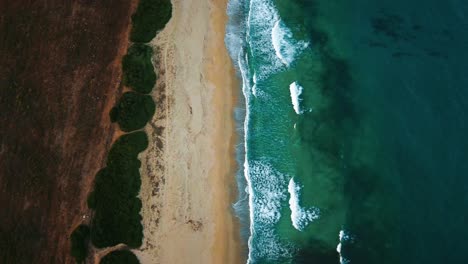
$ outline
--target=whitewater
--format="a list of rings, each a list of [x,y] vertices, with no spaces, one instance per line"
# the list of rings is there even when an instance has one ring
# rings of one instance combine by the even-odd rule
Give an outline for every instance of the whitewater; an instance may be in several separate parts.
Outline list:
[[[301,94],[307,90],[296,81],[289,83],[278,83],[273,80],[293,67],[295,61],[309,46],[309,42],[295,39],[293,33],[282,20],[273,2],[269,0],[230,0],[227,11],[230,18],[227,28],[226,44],[242,81],[242,92],[245,108],[242,130],[243,134],[243,144],[239,144],[237,154],[243,153],[243,158],[239,161],[243,168],[238,174],[239,185],[246,191],[239,195],[239,202],[234,206],[242,223],[248,223],[244,228],[249,231],[247,242],[249,251],[247,263],[275,263],[293,258],[297,250],[296,246],[277,231],[278,226],[286,224],[296,232],[301,232],[320,217],[320,209],[315,207],[303,207],[301,200],[301,185],[294,179],[295,171],[295,162],[288,150],[294,143],[289,134],[295,126],[294,115],[303,114]]]

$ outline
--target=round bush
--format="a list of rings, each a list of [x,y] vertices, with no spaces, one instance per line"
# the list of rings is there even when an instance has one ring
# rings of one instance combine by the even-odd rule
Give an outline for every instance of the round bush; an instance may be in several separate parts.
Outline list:
[[[77,263],[81,263],[86,259],[88,252],[88,243],[89,239],[90,231],[89,227],[86,225],[79,225],[72,233],[70,237],[71,243],[71,254],[75,259]]]
[[[151,60],[153,53],[152,48],[144,44],[135,43],[128,50],[122,61],[123,76],[123,80],[124,84],[131,88],[135,91],[146,94],[150,92],[153,88],[155,84],[156,80],[156,74],[153,67]]]
[[[140,129],[144,127],[146,123],[150,121],[155,112],[155,104],[152,99],[150,95],[144,95],[133,92],[125,92],[122,96],[117,104],[111,111],[110,116],[112,121],[118,123],[122,131],[128,132]]]
[[[101,259],[100,264],[138,264],[140,263],[137,257],[131,251],[125,250],[117,250],[119,251],[114,251],[108,254]]]

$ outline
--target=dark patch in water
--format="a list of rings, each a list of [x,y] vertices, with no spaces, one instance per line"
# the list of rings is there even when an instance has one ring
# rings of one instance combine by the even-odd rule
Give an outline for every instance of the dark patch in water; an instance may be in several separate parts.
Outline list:
[[[383,12],[379,16],[371,19],[371,25],[373,30],[375,34],[386,36],[396,42],[404,40],[408,40],[412,38],[408,31],[405,28],[405,24],[403,18],[397,15]]]
[[[378,48],[388,48],[388,45],[383,42],[376,41],[370,40],[368,41],[368,45],[369,47]]]
[[[426,56],[427,55],[431,57],[436,58],[448,59],[448,58],[447,54],[445,54],[441,52],[434,50],[427,50],[426,52]]]
[[[349,65],[345,60],[334,55],[328,44],[329,38],[325,32],[315,28],[310,30],[310,34],[320,55],[321,62],[323,66],[323,70],[318,77],[319,81],[318,87],[322,90],[322,94],[326,96],[330,102],[327,108],[305,113],[298,124],[299,131],[301,131],[301,140],[312,149],[318,150],[332,161],[336,167],[340,162],[343,153],[343,147],[346,141],[353,133],[349,131],[358,123],[358,113],[355,108],[352,99],[353,90],[352,81]]]
[[[439,41],[443,43],[449,42],[454,40],[453,36],[450,31],[446,29],[440,30],[432,30],[416,23],[412,24],[406,23],[404,19],[400,16],[383,11],[379,14],[380,15],[370,19],[370,22],[373,32],[377,39],[372,39],[368,41],[368,46],[374,48],[389,48],[389,43],[393,44],[394,50],[391,55],[394,58],[403,58],[421,56],[425,55],[430,57],[448,59],[447,55],[440,51],[436,51],[432,46],[436,46]],[[419,41],[422,39],[429,39],[434,37],[432,36],[438,36],[437,41],[429,42]],[[422,52],[411,52],[407,49],[419,48],[422,49]],[[385,37],[386,41],[381,40],[381,37]],[[394,42],[389,42],[388,40],[392,40]],[[408,44],[414,47],[410,48]]]
[[[357,117],[352,101],[352,79],[348,63],[344,59],[337,58],[325,53],[323,57],[323,62],[325,69],[321,77],[322,87],[325,94],[332,98],[332,102],[331,109],[334,109],[332,118],[337,122],[341,122],[345,119],[351,119],[355,120]]]
[[[342,255],[356,263],[399,263],[398,257],[399,237],[397,201],[392,200],[391,196],[384,192],[389,188],[390,183],[386,182],[384,176],[375,169],[367,166],[361,166],[357,167],[352,167],[347,171],[344,188],[344,193],[349,204],[346,225],[346,229],[352,230],[353,241],[343,244],[342,249]]]
[[[347,214],[344,226],[345,230],[351,230],[352,235],[356,237],[352,242],[344,242],[342,249],[343,255],[355,263],[398,263],[395,252],[398,247],[398,229],[393,217],[397,215],[395,202],[391,201],[382,190],[385,190],[386,183],[383,176],[375,169],[369,166],[353,165],[348,154],[356,151],[351,149],[360,123],[361,113],[358,109],[353,99],[355,95],[355,85],[349,64],[345,59],[337,56],[329,45],[329,37],[326,32],[320,29],[312,28],[310,34],[320,57],[323,69],[319,77],[319,87],[330,103],[326,108],[304,114],[298,125],[304,147],[311,150],[309,155],[314,156],[313,152],[318,151],[327,158],[330,167],[343,174],[345,202],[347,201]],[[320,244],[319,241],[311,241],[304,249],[300,250],[295,259],[294,263],[339,263],[339,256],[336,250],[336,244],[332,247]],[[400,16],[386,14],[371,21],[376,34],[383,35],[391,39],[395,42],[411,39],[410,35],[404,28],[404,21]],[[396,58],[411,57],[412,53],[398,50],[391,54]],[[370,40],[369,45],[380,48],[388,48],[387,42]],[[386,237],[386,241],[382,241],[382,237]]]
[[[424,28],[422,26],[418,24],[414,24],[412,27],[413,30],[418,31],[422,30]]]
[[[397,58],[412,57],[416,56],[415,54],[407,52],[400,51],[398,52],[394,52],[392,55],[392,57]]]
[[[313,29],[310,32],[311,37],[313,41],[318,47],[322,49],[327,45],[329,38],[327,34],[325,32]]]
[[[310,264],[314,263],[325,264],[340,264],[339,258],[340,260],[339,255],[335,247],[332,248],[323,244],[323,243],[317,240],[311,239],[306,247],[299,250],[295,256],[293,263],[298,264]]]

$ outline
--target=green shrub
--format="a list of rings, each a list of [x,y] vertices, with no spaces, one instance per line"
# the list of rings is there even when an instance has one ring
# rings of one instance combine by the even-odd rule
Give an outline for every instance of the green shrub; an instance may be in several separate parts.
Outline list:
[[[111,110],[109,114],[110,115],[110,119],[112,123],[116,122],[118,119],[118,108],[114,106]]]
[[[119,251],[114,251],[108,254],[101,259],[100,264],[138,264],[140,263],[138,259],[131,251],[125,250],[117,250]]]
[[[151,60],[153,53],[152,48],[144,44],[140,44],[136,43],[131,46],[128,50],[122,61],[123,79],[124,84],[129,87],[133,89],[134,91],[147,94],[150,93],[154,86],[156,81],[156,76]]]
[[[142,245],[143,229],[141,222],[142,219],[140,215],[141,205],[141,201],[136,197],[124,199],[113,197],[116,199],[106,199],[102,202],[108,201],[107,205],[100,204],[103,206],[97,208],[94,216],[91,234],[91,238],[94,245],[99,248],[112,246],[123,243],[132,248],[137,248]]]
[[[107,162],[107,166],[114,166],[118,167],[123,165],[120,162],[128,161],[126,162],[137,160],[137,155],[148,147],[148,138],[145,132],[141,131],[137,131],[132,133],[126,134],[117,139],[111,148],[108,155]]]
[[[132,29],[130,38],[132,42],[146,43],[150,41],[155,37],[157,32],[163,29],[167,23],[170,19],[172,14],[172,6],[170,0],[140,0],[140,2],[135,13],[132,16]]]
[[[128,134],[122,136],[114,143],[109,152],[107,160],[107,166],[99,171],[96,176],[94,190],[88,199],[88,203],[96,210],[92,221],[91,240],[96,247],[100,248],[117,245],[123,243],[133,248],[141,247],[143,235],[142,219],[140,213],[142,206],[140,199],[137,198],[141,184],[141,178],[139,172],[141,164],[137,157],[139,153],[147,148],[148,144],[148,138],[144,132],[140,131]]]
[[[87,200],[87,204],[90,209],[95,209],[96,205],[96,200],[95,193],[93,190],[88,196]]]
[[[151,97],[152,96],[139,94],[135,92],[125,92],[122,96],[117,104],[111,111],[111,120],[118,123],[121,130],[128,132],[140,129],[144,127],[148,121],[150,121],[155,111],[155,105]]]
[[[73,231],[70,237],[71,243],[71,254],[75,259],[77,263],[83,263],[87,256],[88,252],[88,243],[89,239],[90,231],[89,227],[85,225],[80,225]]]

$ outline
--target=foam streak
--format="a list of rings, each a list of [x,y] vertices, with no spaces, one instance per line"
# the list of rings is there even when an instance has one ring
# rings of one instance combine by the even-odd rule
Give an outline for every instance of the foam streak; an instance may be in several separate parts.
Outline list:
[[[291,211],[291,218],[292,224],[296,230],[301,231],[311,222],[319,218],[320,213],[319,209],[314,207],[307,210],[301,207],[299,203],[300,201],[300,188],[295,182],[293,178],[291,178],[288,185],[288,190],[290,197],[289,203]]]
[[[292,103],[294,110],[297,114],[301,114],[302,112],[302,110],[300,108],[300,100],[301,102],[300,95],[301,95],[303,91],[303,87],[298,84],[297,82],[293,82],[290,86],[290,91]]]

